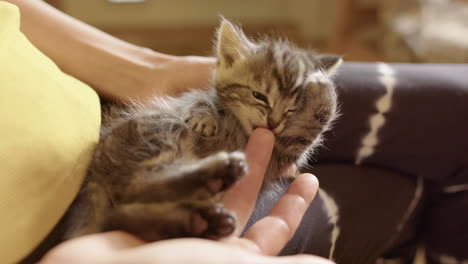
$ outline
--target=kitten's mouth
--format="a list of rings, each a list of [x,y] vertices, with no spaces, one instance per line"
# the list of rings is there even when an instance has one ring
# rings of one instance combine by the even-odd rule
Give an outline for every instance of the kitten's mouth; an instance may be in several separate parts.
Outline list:
[[[253,124],[252,127],[253,127],[252,131],[257,128],[263,128],[268,129],[274,133],[275,135],[280,133],[283,130],[284,126],[283,124],[280,125],[272,129],[266,124],[261,125],[255,124]]]
[[[277,127],[272,130],[272,131],[275,135],[281,132],[282,131],[284,126],[282,125],[281,125]]]
[[[283,130],[284,126],[282,125],[275,127],[277,128],[272,129],[266,124],[252,124],[251,127],[252,127],[252,131],[251,132],[257,128],[264,128],[269,130],[273,132],[275,135],[279,133]]]

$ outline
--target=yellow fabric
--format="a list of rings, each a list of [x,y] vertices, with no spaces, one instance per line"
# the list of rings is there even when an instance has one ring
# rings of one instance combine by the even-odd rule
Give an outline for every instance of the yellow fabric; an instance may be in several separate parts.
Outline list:
[[[0,0],[0,263],[13,263],[22,258],[35,248],[59,220],[76,195],[84,177],[95,146],[98,141],[100,121],[100,106],[98,97],[90,87],[60,71],[54,63],[34,47],[19,30],[20,21],[18,8]]]

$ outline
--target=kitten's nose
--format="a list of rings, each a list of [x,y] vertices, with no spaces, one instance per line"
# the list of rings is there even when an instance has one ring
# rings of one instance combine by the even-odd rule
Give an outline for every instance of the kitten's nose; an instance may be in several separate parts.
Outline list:
[[[273,130],[279,126],[280,122],[280,120],[275,120],[271,118],[268,118],[268,128],[271,130]]]

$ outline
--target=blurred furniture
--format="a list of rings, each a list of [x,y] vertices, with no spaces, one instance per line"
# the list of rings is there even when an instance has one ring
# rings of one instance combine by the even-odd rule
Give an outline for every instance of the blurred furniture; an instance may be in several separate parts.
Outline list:
[[[80,1],[70,0],[50,0],[48,1],[66,13],[125,40],[163,52],[181,55],[188,54],[194,54],[207,55],[211,54],[215,29],[219,21],[219,14],[235,22],[241,22],[243,28],[250,37],[265,33],[286,37],[301,46],[315,48],[323,43],[327,36],[331,25],[330,15],[334,5],[334,1],[309,0],[293,0],[289,1],[277,0],[236,1],[228,0],[201,0],[197,1],[177,0],[148,0],[144,1],[120,0],[84,0]]]
[[[468,30],[468,22],[464,18],[468,16],[468,2],[464,0],[335,0],[328,1],[316,0],[259,0],[255,1],[209,0],[190,1],[184,0],[86,0],[80,1],[68,0],[46,0],[63,11],[81,20],[127,41],[163,52],[178,55],[211,55],[215,29],[221,15],[235,22],[242,22],[242,27],[250,37],[261,34],[278,35],[287,38],[302,47],[343,55],[346,61],[434,62],[466,62],[468,58]]]
[[[380,60],[396,62],[467,63],[468,61],[468,1],[464,0],[384,0],[380,1],[374,0],[337,0],[337,7],[335,11],[335,21],[328,46],[329,51],[344,54],[348,59],[371,60]]]
[[[372,1],[346,0],[336,0],[335,17],[327,47],[330,52],[345,55],[345,60],[374,61],[383,60],[383,56],[380,55],[375,44],[369,41],[375,33],[375,25],[377,24],[378,6]]]

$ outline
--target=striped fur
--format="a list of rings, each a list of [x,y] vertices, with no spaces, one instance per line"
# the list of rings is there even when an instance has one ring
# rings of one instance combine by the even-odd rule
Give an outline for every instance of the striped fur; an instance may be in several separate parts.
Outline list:
[[[255,127],[263,127],[271,129],[276,135],[276,143],[273,156],[268,172],[268,179],[272,180],[278,172],[291,163],[297,162],[304,163],[321,140],[320,135],[329,128],[331,123],[336,116],[337,108],[335,88],[331,78],[334,72],[341,62],[340,57],[329,55],[321,55],[298,48],[286,41],[275,41],[266,39],[256,42],[249,40],[240,29],[225,20],[220,28],[217,56],[220,62],[217,68],[215,83],[218,106],[238,119],[246,135],[250,134]],[[263,100],[254,97],[253,92],[262,94]],[[230,47],[222,47],[227,43]]]
[[[245,160],[242,151],[252,130],[262,126],[270,129],[276,134],[276,142],[265,182],[271,182],[281,171],[291,164],[305,162],[336,115],[336,93],[331,77],[335,68],[342,60],[337,57],[320,55],[300,49],[285,41],[264,40],[257,42],[250,41],[241,30],[224,19],[218,32],[217,50],[218,64],[211,89],[205,90],[195,90],[176,98],[156,98],[151,105],[135,105],[129,109],[114,111],[102,129],[102,136],[90,168],[88,178],[75,202],[61,224],[67,238],[105,230],[119,229],[128,231],[150,241],[175,237],[192,236],[216,238],[230,234],[234,229],[234,216],[216,203],[215,197],[231,185],[245,172]]]

